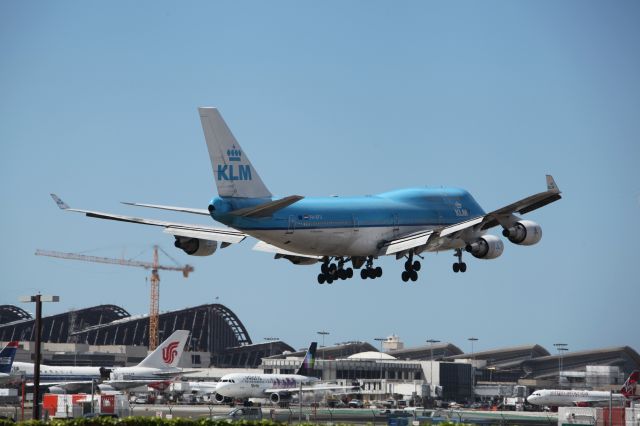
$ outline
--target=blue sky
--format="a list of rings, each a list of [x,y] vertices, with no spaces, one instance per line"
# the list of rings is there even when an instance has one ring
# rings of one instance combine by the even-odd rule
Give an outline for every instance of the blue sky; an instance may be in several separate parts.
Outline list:
[[[628,344],[640,351],[636,320],[640,290],[636,269],[640,205],[640,53],[640,3],[634,1],[404,2],[361,1],[341,2],[68,2],[0,2],[0,151],[2,303],[17,304],[18,296],[38,292],[60,295],[62,302],[44,307],[47,314],[112,302],[135,314],[148,312],[146,270],[35,257],[36,248],[150,260],[150,247],[157,243],[179,261],[196,266],[189,280],[169,271],[161,274],[161,311],[219,301],[235,311],[255,342],[272,335],[304,348],[320,329],[331,333],[325,343],[398,334],[410,347],[433,337],[470,351],[468,336],[479,337],[475,351],[534,342],[553,350],[552,342],[567,342],[571,351]],[[223,250],[208,258],[190,258],[173,248],[171,238],[155,228],[97,220],[58,211],[48,194],[56,191],[70,206],[210,225],[206,218],[139,210],[118,204],[123,200],[205,208],[216,192],[196,107],[217,105],[271,192],[281,195],[359,195],[412,186],[458,186],[468,189],[487,211],[545,189],[544,174],[553,174],[565,198],[526,217],[542,224],[544,237],[536,247],[507,246],[501,259],[484,261],[467,257],[468,273],[452,274],[452,253],[428,254],[417,284],[401,283],[402,264],[389,257],[379,261],[385,275],[376,281],[355,279],[321,286],[315,282],[319,267],[298,267],[251,250],[252,240]]]

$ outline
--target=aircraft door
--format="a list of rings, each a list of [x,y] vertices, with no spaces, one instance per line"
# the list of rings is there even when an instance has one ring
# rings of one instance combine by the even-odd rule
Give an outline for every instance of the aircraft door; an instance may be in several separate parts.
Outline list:
[[[286,233],[287,234],[293,234],[295,230],[296,219],[294,215],[290,215],[289,217],[288,224],[288,229]]]

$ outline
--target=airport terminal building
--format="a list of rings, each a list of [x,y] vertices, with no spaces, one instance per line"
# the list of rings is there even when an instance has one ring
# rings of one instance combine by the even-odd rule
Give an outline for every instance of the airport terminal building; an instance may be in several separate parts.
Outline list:
[[[382,344],[382,352],[367,342],[354,341],[318,348],[315,375],[323,379],[348,383],[357,379],[372,400],[381,395],[417,393],[425,396],[439,388],[447,400],[467,400],[473,397],[474,386],[523,385],[533,388],[561,386],[567,388],[610,389],[617,390],[632,370],[640,369],[640,355],[630,346],[606,348],[553,355],[546,348],[535,344],[496,349],[466,354],[455,344],[442,342],[405,349],[397,336],[389,336]],[[178,329],[191,330],[191,335],[180,366],[209,372],[200,374],[208,379],[215,379],[229,369],[250,369],[257,372],[274,373],[293,373],[304,353],[281,341],[252,342],[246,327],[230,309],[221,304],[214,303],[162,313],[159,319],[159,341]],[[131,366],[140,362],[147,354],[149,316],[131,316],[124,308],[114,305],[100,305],[44,317],[42,323],[43,363],[53,365]],[[0,305],[0,342],[19,340],[21,345],[15,360],[33,362],[34,320],[29,313],[14,305]],[[421,386],[430,385],[426,392]]]

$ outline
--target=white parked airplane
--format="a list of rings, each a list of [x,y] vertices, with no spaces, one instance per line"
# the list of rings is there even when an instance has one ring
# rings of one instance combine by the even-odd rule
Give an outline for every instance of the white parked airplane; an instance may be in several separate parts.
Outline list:
[[[628,378],[618,393],[611,394],[605,391],[571,390],[546,389],[534,391],[526,400],[533,405],[538,405],[554,407],[563,406],[583,406],[600,405],[608,402],[611,398],[616,405],[620,405],[620,403],[635,397],[636,386],[640,376],[640,372],[636,369]]]
[[[216,401],[223,402],[238,399],[246,401],[252,398],[269,398],[273,403],[287,402],[296,394],[300,392],[323,392],[352,390],[355,392],[360,391],[360,386],[355,386],[323,385],[318,378],[310,376],[315,362],[316,342],[312,342],[300,366],[294,374],[256,374],[234,373],[223,376],[216,387]]]
[[[182,373],[182,369],[177,367],[189,335],[189,330],[177,330],[136,366],[107,368],[102,367],[54,366],[40,365],[40,386],[47,387],[51,393],[72,393],[90,390],[93,382],[103,391],[110,390],[122,390],[145,385],[151,386],[170,381]],[[20,374],[24,374],[27,381],[33,384],[34,363],[14,362],[14,369]]]
[[[284,258],[295,264],[322,264],[318,280],[320,284],[353,277],[353,268],[360,269],[360,278],[376,278],[382,276],[382,269],[372,264],[380,256],[392,255],[399,259],[406,259],[401,277],[403,281],[416,281],[422,264],[413,258],[427,252],[454,251],[457,260],[453,265],[453,272],[466,272],[467,266],[462,260],[463,249],[478,259],[495,259],[502,254],[505,245],[499,237],[487,234],[488,229],[499,226],[503,229],[502,234],[512,243],[525,246],[537,244],[542,236],[541,226],[532,221],[522,219],[515,214],[525,214],[560,199],[560,192],[552,177],[547,175],[547,189],[490,212],[486,213],[468,191],[457,188],[412,188],[359,197],[307,197],[292,195],[281,198],[274,197],[263,182],[216,108],[200,108],[199,111],[219,196],[210,201],[207,209],[177,207],[153,204],[123,203],[131,205],[208,216],[229,227],[225,229],[171,222],[71,208],[53,193],[53,198],[61,209],[84,213],[90,217],[164,227],[165,232],[175,237],[175,245],[189,255],[200,256],[213,255],[220,241],[222,248],[251,236],[259,240],[253,249],[275,254],[275,258]]]

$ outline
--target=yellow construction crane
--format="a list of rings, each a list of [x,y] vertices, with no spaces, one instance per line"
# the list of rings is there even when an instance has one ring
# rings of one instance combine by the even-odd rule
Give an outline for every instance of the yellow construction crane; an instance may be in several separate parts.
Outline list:
[[[151,285],[149,324],[149,349],[154,350],[158,344],[159,303],[159,277],[158,270],[177,271],[181,271],[186,279],[189,274],[195,270],[191,265],[177,266],[167,266],[159,264],[158,255],[158,246],[153,246],[153,262],[147,262],[135,260],[118,259],[85,255],[73,253],[69,253],[43,250],[36,250],[36,255],[67,259],[78,260],[101,263],[126,266],[141,267],[147,269],[151,269],[151,277],[150,279]]]

